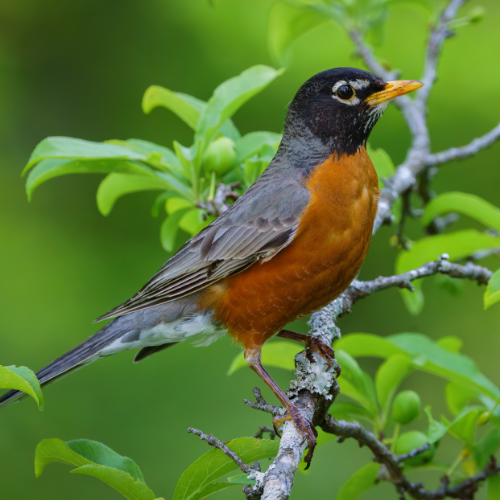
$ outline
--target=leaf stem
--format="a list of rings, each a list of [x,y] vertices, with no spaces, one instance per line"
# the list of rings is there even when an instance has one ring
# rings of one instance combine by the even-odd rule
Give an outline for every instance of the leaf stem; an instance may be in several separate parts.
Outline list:
[[[457,467],[464,459],[462,452],[461,451],[446,473],[446,476],[449,477],[451,476]]]
[[[211,173],[211,181],[209,195],[207,199],[207,201],[211,202],[213,201],[215,196],[216,176],[216,172],[214,171],[213,171]]]

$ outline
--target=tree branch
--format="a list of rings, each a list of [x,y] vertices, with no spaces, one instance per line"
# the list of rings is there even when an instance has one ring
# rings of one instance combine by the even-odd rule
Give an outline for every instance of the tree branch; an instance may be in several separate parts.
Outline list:
[[[471,500],[480,483],[489,477],[500,473],[500,469],[493,455],[483,471],[479,474],[469,478],[455,486],[449,487],[449,477],[443,476],[441,487],[435,491],[426,491],[421,483],[412,483],[405,476],[399,464],[403,460],[411,456],[396,456],[372,433],[356,422],[338,421],[328,414],[321,427],[323,431],[342,437],[343,439],[350,438],[357,440],[360,444],[368,447],[374,455],[374,460],[384,466],[378,478],[388,480],[394,484],[401,498],[404,498],[404,492],[408,493],[411,497],[420,500],[439,500],[447,497],[465,500]],[[424,452],[423,448],[413,451]]]
[[[461,160],[476,154],[481,150],[487,148],[495,142],[500,139],[500,123],[496,127],[486,134],[471,141],[468,145],[458,148],[454,148],[438,153],[428,155],[425,161],[428,166],[438,165],[455,160]]]
[[[470,262],[464,265],[452,263],[448,261],[449,258],[447,254],[443,254],[437,261],[428,263],[414,270],[398,275],[387,277],[380,277],[371,281],[362,281],[354,280],[344,293],[337,300],[341,299],[343,310],[337,317],[349,312],[352,305],[359,300],[380,291],[393,287],[406,288],[413,292],[414,288],[411,281],[437,274],[445,274],[454,278],[465,279],[476,281],[479,285],[483,285],[487,284],[493,273],[488,269],[484,267],[476,265]]]

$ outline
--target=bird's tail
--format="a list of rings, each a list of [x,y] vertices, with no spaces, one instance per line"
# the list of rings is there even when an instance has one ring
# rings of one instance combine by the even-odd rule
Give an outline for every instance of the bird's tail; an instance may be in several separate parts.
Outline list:
[[[134,327],[132,319],[131,315],[120,317],[112,321],[91,337],[86,341],[54,361],[41,370],[36,374],[39,382],[43,385],[92,362],[98,359],[100,352],[116,340],[132,330]],[[0,407],[16,401],[25,395],[22,391],[12,390],[0,397]]]

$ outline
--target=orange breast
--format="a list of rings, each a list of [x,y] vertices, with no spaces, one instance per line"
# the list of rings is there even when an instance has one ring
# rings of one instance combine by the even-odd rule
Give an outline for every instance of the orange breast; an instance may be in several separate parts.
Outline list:
[[[267,262],[258,262],[244,271],[217,284],[207,291],[200,304],[214,308],[215,318],[226,326],[232,336],[249,350],[257,349],[269,338],[278,332],[289,322],[315,311],[324,306],[341,294],[358,273],[369,247],[379,192],[377,175],[364,147],[358,154],[340,158],[332,157],[316,168],[307,183],[311,198],[301,218],[297,232],[292,242]]]

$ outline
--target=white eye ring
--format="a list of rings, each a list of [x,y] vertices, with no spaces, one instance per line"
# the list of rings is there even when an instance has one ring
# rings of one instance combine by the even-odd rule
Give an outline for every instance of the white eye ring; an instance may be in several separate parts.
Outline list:
[[[360,103],[360,99],[356,96],[356,93],[354,87],[349,83],[345,81],[338,81],[332,88],[332,97],[342,103],[348,105],[356,105]],[[347,99],[343,99],[339,96],[337,94],[338,89],[342,86],[349,86],[353,90],[353,94],[351,98]]]

